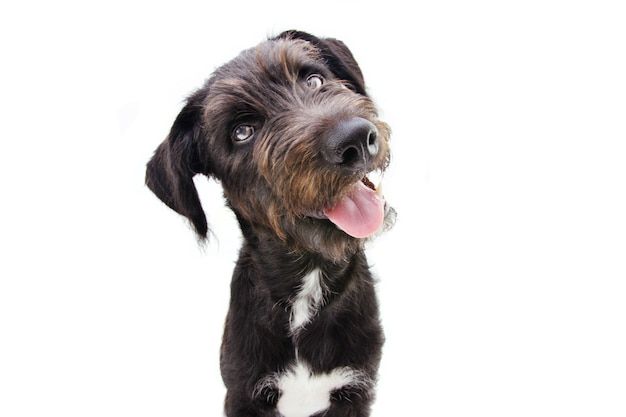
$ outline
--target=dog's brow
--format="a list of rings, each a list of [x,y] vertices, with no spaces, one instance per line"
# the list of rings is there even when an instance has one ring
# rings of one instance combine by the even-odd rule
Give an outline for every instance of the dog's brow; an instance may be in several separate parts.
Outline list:
[[[331,75],[330,71],[322,65],[316,62],[308,62],[301,65],[299,72],[299,79],[304,78],[312,74],[319,74],[327,78],[329,78]]]
[[[278,63],[283,75],[288,79],[296,80],[303,73],[302,69],[306,67],[312,67],[322,70],[322,65],[319,61],[320,58],[319,53],[313,46],[306,42],[302,42],[298,41],[294,42],[279,41],[268,51],[269,55],[265,57],[272,61],[271,55],[274,55],[274,60]]]

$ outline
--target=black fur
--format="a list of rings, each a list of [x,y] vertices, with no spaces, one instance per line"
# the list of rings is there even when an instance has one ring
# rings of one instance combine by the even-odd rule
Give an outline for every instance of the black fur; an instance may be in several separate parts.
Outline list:
[[[283,393],[277,381],[298,361],[306,364],[313,375],[325,375],[337,369],[349,369],[355,371],[354,383],[332,389],[329,397],[331,406],[319,415],[364,417],[369,415],[384,337],[380,323],[374,284],[363,250],[363,240],[349,236],[325,218],[312,214],[339,198],[372,169],[384,170],[388,162],[388,127],[377,118],[374,106],[367,95],[361,70],[346,46],[338,40],[319,38],[300,31],[288,31],[247,51],[217,70],[201,89],[192,95],[176,119],[167,138],[158,148],[147,166],[146,184],[170,208],[189,219],[200,238],[206,238],[209,228],[192,178],[200,173],[221,181],[228,204],[234,211],[241,227],[244,241],[232,278],[230,308],[227,316],[221,355],[222,376],[228,390],[225,405],[227,417],[280,416],[277,407]],[[377,131],[380,151],[371,159],[346,167],[346,163],[330,163],[322,157],[325,137],[341,122],[354,117],[367,120]],[[312,320],[296,332],[290,325],[293,303],[303,284],[303,278],[313,271],[320,272],[323,303],[314,307]],[[306,76],[312,72],[322,74],[326,84],[315,91],[306,90]],[[239,143],[232,132],[241,124],[255,129],[253,139]],[[393,224],[394,211],[387,207],[386,226]]]

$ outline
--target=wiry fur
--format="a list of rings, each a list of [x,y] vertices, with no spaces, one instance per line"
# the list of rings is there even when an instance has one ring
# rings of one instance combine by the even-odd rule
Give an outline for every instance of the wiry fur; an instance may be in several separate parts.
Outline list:
[[[302,386],[293,379],[308,372],[315,382],[328,378],[330,385],[349,381],[329,393],[330,407],[323,411],[326,416],[368,416],[383,340],[373,282],[363,251],[363,239],[352,238],[318,213],[335,204],[371,170],[383,171],[389,163],[389,127],[378,118],[375,106],[366,93],[363,76],[350,51],[340,40],[321,39],[302,32],[289,31],[246,51],[214,72],[204,86],[192,94],[176,119],[166,140],[159,146],[147,167],[146,183],[153,192],[171,208],[187,218],[202,239],[210,232],[192,178],[198,173],[221,181],[227,201],[237,217],[245,240],[232,279],[230,308],[226,321],[221,360],[223,378],[227,387],[226,412],[229,417],[278,416],[277,406],[283,393],[280,388]],[[355,165],[329,163],[327,137],[343,121],[357,118],[375,126],[377,151],[366,161]],[[254,137],[242,142],[233,139],[233,132],[240,124],[254,128]],[[313,89],[306,82],[311,74],[320,74],[325,83]],[[395,212],[387,207],[385,227],[392,225]],[[295,313],[299,314],[297,329],[293,327]]]

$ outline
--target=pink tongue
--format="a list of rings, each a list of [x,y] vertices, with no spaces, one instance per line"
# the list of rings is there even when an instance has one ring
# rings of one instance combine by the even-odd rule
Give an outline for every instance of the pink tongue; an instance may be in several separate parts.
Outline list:
[[[348,234],[356,238],[364,238],[369,236],[376,232],[381,226],[384,218],[384,200],[362,182],[358,182],[353,188],[350,194],[342,199],[337,206],[331,209],[325,208],[324,213],[335,225]]]

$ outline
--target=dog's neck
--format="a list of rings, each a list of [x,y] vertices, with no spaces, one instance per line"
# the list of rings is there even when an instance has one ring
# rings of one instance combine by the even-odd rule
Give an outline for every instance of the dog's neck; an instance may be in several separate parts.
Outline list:
[[[285,307],[274,311],[279,315],[286,314],[280,321],[280,329],[287,328],[292,336],[296,336],[317,313],[322,306],[334,303],[335,299],[348,296],[356,288],[360,287],[359,279],[367,279],[368,274],[366,261],[363,253],[354,254],[348,261],[330,262],[316,254],[288,253],[282,242],[260,240],[253,244],[246,242],[241,250],[237,268],[247,271],[248,277],[257,289],[257,297],[265,300],[262,304]]]
[[[301,264],[301,267],[333,265],[337,267],[350,264],[353,258],[362,256],[364,249],[362,240],[348,237],[342,232],[338,230],[330,233],[321,229],[316,224],[300,221],[297,225],[285,222],[284,227],[286,231],[286,236],[280,237],[272,230],[260,225],[254,225],[238,213],[237,209],[230,205],[238,220],[244,240],[258,251],[268,250],[268,260],[275,262],[282,258],[285,262]]]
[[[361,248],[338,260],[329,258],[323,254],[311,251],[295,250],[286,242],[272,234],[252,230],[245,222],[241,222],[244,243],[241,249],[238,266],[248,270],[252,269],[257,273],[255,278],[263,281],[272,294],[272,298],[277,299],[290,298],[301,285],[301,279],[315,269],[319,270],[324,284],[331,292],[338,293],[342,292],[349,283],[355,267],[365,272],[368,268],[364,252]]]
[[[292,248],[290,244],[271,234],[256,233],[250,236],[244,235],[244,243],[241,254],[247,253],[257,267],[270,271],[274,271],[280,275],[303,275],[315,268],[334,275],[341,275],[356,260],[364,256],[363,251],[359,250],[338,259],[331,258],[322,253]]]

